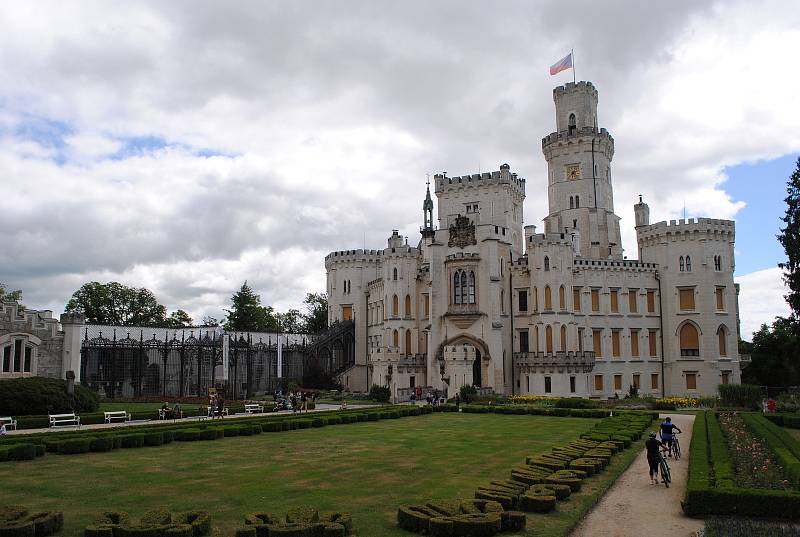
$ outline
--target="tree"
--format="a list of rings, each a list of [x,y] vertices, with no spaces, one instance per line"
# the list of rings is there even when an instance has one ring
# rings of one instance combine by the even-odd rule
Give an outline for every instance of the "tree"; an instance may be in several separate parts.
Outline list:
[[[787,205],[786,211],[782,220],[786,225],[778,236],[778,239],[784,248],[788,259],[786,263],[779,263],[779,267],[784,270],[784,280],[789,288],[789,294],[785,297],[791,309],[794,320],[800,323],[800,156],[796,164],[796,168],[787,182],[787,196],[784,201]],[[794,327],[796,331],[800,324]]]
[[[204,316],[202,320],[202,326],[216,327],[220,325],[220,322],[214,317],[207,315],[205,316]]]
[[[225,310],[228,314],[228,318],[224,325],[225,329],[229,331],[243,331],[266,332],[279,330],[279,323],[272,307],[265,307],[261,305],[261,299],[245,281],[239,290],[231,298],[232,309]]]
[[[181,309],[179,309],[172,313],[166,319],[163,326],[170,328],[179,328],[188,327],[193,325],[193,320],[188,313]]]
[[[19,302],[22,297],[22,290],[6,291],[6,284],[0,283],[0,303],[5,302]]]
[[[753,335],[753,340],[750,346],[751,362],[742,372],[743,382],[774,387],[800,385],[800,361],[798,361],[798,351],[800,351],[800,338],[795,331],[796,320],[778,317],[770,327],[765,324]]]
[[[166,319],[166,308],[158,302],[153,293],[145,288],[139,288],[129,287],[117,282],[110,282],[105,284],[97,282],[88,282],[75,291],[64,309],[66,313],[83,313],[88,323],[124,326],[163,326]]]
[[[287,333],[300,333],[304,331],[305,324],[303,315],[296,309],[290,309],[284,314],[279,313],[277,314],[280,330]]]
[[[328,299],[326,293],[308,293],[304,301],[306,312],[304,315],[304,332],[314,334],[323,332],[327,329]]]

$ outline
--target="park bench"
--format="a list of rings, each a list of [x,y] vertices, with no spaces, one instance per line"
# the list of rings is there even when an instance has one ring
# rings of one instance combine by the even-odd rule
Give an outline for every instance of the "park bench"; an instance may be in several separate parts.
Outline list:
[[[0,417],[0,426],[1,426],[5,425],[6,429],[13,428],[15,431],[17,428],[17,421],[11,417]]]
[[[73,412],[68,414],[49,414],[49,426],[52,428],[70,426],[75,426],[80,428],[80,417],[75,415]]]
[[[168,410],[163,408],[159,409],[159,420],[165,420],[169,418],[174,419],[178,419],[183,418],[183,413],[182,409],[177,409],[172,408]]]
[[[110,423],[114,420],[120,420],[126,422],[131,420],[131,416],[128,412],[124,410],[118,411],[104,411],[104,419],[105,423]]]
[[[262,413],[264,412],[264,406],[260,404],[256,404],[254,403],[252,404],[245,404],[244,407],[245,414]]]

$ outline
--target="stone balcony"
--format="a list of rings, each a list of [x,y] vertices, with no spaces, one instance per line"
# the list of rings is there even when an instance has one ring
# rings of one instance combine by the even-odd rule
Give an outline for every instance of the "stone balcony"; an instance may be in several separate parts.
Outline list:
[[[595,353],[591,351],[571,351],[563,352],[559,351],[554,353],[540,352],[517,352],[513,353],[514,366],[521,373],[588,373],[593,370],[595,362]]]

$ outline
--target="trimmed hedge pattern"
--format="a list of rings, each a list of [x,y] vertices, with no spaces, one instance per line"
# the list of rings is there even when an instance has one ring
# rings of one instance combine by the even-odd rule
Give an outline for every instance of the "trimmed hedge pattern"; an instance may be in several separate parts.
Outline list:
[[[275,536],[288,537],[344,537],[352,534],[353,530],[352,517],[348,512],[324,512],[320,513],[317,509],[309,507],[302,507],[289,510],[283,517],[272,513],[253,513],[245,515],[245,525],[236,530],[235,537],[271,537]]]
[[[31,513],[25,506],[10,506],[0,507],[0,536],[7,537],[45,537],[59,532],[63,526],[63,513],[59,511],[52,511]]]
[[[110,511],[98,513],[93,524],[86,527],[84,531],[84,537],[201,537],[208,534],[211,528],[211,520],[209,514],[204,511],[192,511],[173,515],[165,509],[161,508],[146,512],[137,524],[133,524],[129,513]]]
[[[525,512],[548,513],[555,509],[558,501],[568,498],[571,493],[579,491],[583,479],[600,471],[609,463],[613,455],[624,449],[640,438],[643,432],[658,415],[653,413],[638,414],[629,413],[603,419],[590,431],[567,446],[553,447],[550,453],[527,456],[525,464],[512,468],[510,479],[496,480],[477,488],[474,501],[448,500],[431,501],[424,505],[402,505],[397,512],[398,526],[409,531],[436,536],[461,537],[478,535],[490,536],[503,531],[517,531],[525,527]],[[567,411],[572,409],[555,409]]]
[[[691,516],[711,514],[785,518],[800,518],[800,494],[795,489],[787,491],[737,488],[734,483],[731,462],[726,443],[715,413],[705,412],[696,416],[692,438],[692,455],[689,462],[687,489],[682,506],[685,513]],[[769,444],[779,458],[784,457],[793,464],[791,457],[797,460],[796,454],[785,444],[788,440],[797,450],[797,443],[790,438],[782,439],[780,430],[758,414],[743,414],[743,418],[749,427]],[[785,466],[787,473],[797,471],[794,465]]]

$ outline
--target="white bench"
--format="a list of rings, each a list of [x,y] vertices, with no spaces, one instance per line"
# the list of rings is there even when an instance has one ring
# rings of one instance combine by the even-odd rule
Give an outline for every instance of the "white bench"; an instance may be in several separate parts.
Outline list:
[[[128,412],[124,410],[118,411],[104,411],[104,419],[105,423],[110,423],[114,420],[120,420],[126,422],[131,420],[131,416]]]
[[[244,410],[246,414],[261,413],[265,412],[264,411],[264,406],[260,404],[245,404],[244,406]]]
[[[80,417],[75,415],[73,412],[69,414],[49,414],[49,425],[51,428],[69,426],[75,426],[80,428]]]
[[[15,420],[11,417],[0,417],[0,426],[5,426],[6,430],[10,428],[17,429],[17,421]]]
[[[219,412],[213,407],[209,406],[207,409],[207,417],[212,418],[215,416],[219,416]],[[222,414],[225,416],[228,416],[228,408],[224,406]]]

